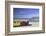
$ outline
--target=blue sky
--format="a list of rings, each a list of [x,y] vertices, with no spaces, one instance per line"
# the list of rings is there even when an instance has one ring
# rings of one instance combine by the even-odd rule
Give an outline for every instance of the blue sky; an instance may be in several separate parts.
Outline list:
[[[35,17],[39,17],[39,9],[33,8],[14,8],[13,11],[13,17],[16,18],[30,18]]]

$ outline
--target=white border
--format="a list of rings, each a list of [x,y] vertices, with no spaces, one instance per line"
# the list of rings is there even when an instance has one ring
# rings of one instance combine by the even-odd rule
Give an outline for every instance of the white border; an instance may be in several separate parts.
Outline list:
[[[10,32],[14,32],[15,30],[15,32],[20,31],[33,31],[38,30],[42,30],[42,6],[35,6],[29,5],[31,6],[27,5],[10,5]],[[40,23],[39,21],[39,27],[23,27],[13,28],[13,8],[37,8],[41,10],[39,10],[39,14],[40,20],[39,19]]]

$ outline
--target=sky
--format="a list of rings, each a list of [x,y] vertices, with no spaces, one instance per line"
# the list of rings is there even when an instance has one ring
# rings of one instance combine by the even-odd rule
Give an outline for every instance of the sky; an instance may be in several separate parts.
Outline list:
[[[35,17],[39,17],[39,9],[33,8],[13,8],[13,18],[30,18]]]

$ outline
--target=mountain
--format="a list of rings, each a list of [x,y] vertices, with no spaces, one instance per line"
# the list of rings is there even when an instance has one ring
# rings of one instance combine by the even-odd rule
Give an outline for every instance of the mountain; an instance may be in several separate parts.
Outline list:
[[[31,17],[33,18],[29,19],[29,21],[34,22],[39,22],[39,17]]]
[[[39,22],[39,17],[33,17],[31,18],[14,18],[15,22],[16,20],[21,21],[19,20],[24,21],[28,21],[35,22]]]

